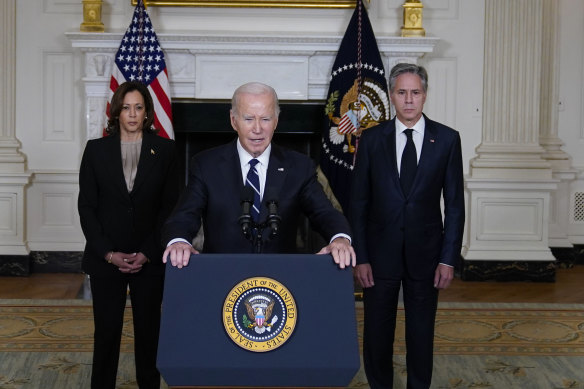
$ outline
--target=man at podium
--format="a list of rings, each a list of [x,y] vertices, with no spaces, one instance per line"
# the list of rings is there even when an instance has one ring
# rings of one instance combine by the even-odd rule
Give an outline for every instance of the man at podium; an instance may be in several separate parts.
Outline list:
[[[191,254],[197,254],[191,243],[202,223],[204,231],[203,253],[296,253],[297,228],[300,215],[305,214],[313,226],[329,244],[321,249],[317,254],[331,254],[335,263],[341,268],[355,266],[356,258],[351,242],[349,225],[343,214],[334,208],[318,182],[313,161],[306,155],[280,147],[270,142],[278,123],[279,107],[277,95],[273,87],[260,83],[254,82],[242,85],[234,92],[230,114],[231,125],[238,134],[238,138],[230,143],[199,153],[192,158],[189,168],[189,180],[173,212],[164,225],[162,231],[162,242],[166,247],[162,260],[180,268],[188,265]]]

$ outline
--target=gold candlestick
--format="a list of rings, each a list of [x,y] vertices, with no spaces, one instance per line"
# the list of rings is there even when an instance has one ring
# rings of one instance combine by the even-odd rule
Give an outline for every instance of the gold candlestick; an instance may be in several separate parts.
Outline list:
[[[404,10],[403,13],[403,25],[401,29],[401,37],[418,37],[425,36],[425,31],[422,25],[422,14],[423,4],[418,0],[406,0],[402,6]]]
[[[101,20],[102,0],[83,0],[83,22],[80,26],[80,31],[87,32],[105,32],[105,27]]]

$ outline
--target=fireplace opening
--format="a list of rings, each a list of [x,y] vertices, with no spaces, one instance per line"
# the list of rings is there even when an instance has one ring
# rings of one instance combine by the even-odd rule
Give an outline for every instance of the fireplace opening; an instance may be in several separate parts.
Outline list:
[[[227,143],[237,137],[237,133],[233,130],[230,123],[229,112],[231,106],[230,101],[188,100],[174,100],[172,103],[173,121],[177,149],[180,154],[179,165],[183,184],[186,185],[188,178],[188,164],[193,155],[204,150]],[[281,110],[277,127],[272,142],[308,155],[318,166],[320,153],[321,135],[324,126],[324,101],[299,102],[295,101],[280,101]],[[318,233],[314,232],[306,218],[302,218],[298,227],[297,250],[301,253],[315,253],[326,244]]]

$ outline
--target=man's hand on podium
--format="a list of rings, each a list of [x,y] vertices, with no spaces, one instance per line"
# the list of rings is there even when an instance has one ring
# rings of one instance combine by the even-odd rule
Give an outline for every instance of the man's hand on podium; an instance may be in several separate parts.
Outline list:
[[[164,252],[162,260],[165,264],[169,258],[171,265],[180,268],[184,267],[188,265],[191,254],[199,254],[199,252],[186,242],[178,241],[168,246]]]
[[[335,263],[342,269],[349,266],[355,267],[356,263],[356,255],[354,250],[349,240],[343,237],[337,237],[328,245],[322,248],[317,254],[331,254]]]

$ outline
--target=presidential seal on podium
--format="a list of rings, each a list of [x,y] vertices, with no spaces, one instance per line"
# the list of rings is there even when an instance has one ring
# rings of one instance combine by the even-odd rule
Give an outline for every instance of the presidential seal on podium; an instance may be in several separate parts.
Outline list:
[[[253,352],[265,352],[275,350],[284,344],[290,337],[294,331],[298,314],[296,304],[292,293],[280,282],[271,278],[259,277],[252,277],[244,280],[235,285],[227,295],[223,307],[223,322],[227,334],[236,345]]]

